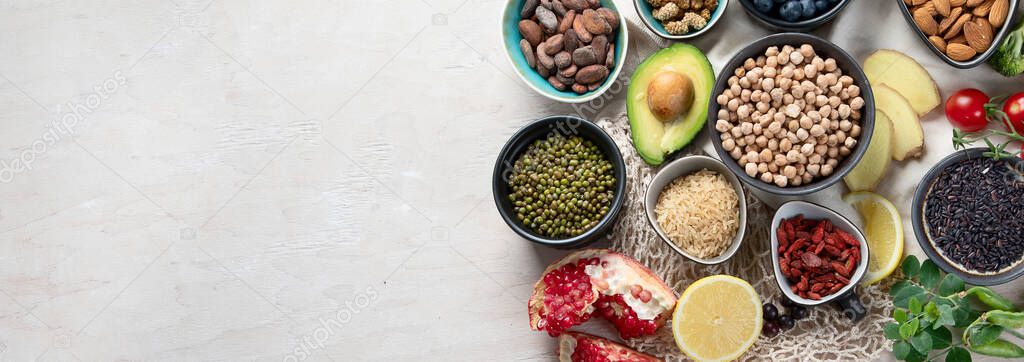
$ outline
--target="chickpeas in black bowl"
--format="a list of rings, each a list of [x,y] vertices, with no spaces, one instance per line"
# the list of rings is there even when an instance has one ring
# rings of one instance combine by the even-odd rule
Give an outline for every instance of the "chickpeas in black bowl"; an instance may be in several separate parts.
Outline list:
[[[789,31],[810,31],[829,22],[851,1],[847,0],[739,0],[745,10],[752,16],[768,27],[776,30]]]
[[[911,221],[918,243],[931,260],[948,273],[957,275],[967,283],[975,285],[993,285],[1009,282],[1024,274],[1024,206],[1024,160],[1014,157],[995,160],[989,157],[988,148],[973,148],[953,153],[941,161],[924,176],[914,195]]]
[[[625,192],[625,164],[614,140],[598,126],[581,118],[570,116],[550,116],[536,121],[522,128],[511,138],[500,152],[493,173],[492,190],[495,203],[503,219],[515,233],[526,239],[539,244],[562,249],[583,247],[607,234],[622,206]]]

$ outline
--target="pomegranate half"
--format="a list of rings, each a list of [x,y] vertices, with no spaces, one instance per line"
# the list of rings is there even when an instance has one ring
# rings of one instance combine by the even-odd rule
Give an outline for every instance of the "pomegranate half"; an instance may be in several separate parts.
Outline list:
[[[559,362],[566,362],[653,362],[661,360],[653,356],[636,351],[622,345],[606,339],[583,333],[575,332],[566,332],[559,337],[559,347],[557,351]]]
[[[623,340],[652,334],[665,323],[675,305],[677,298],[674,292],[658,277],[646,267],[628,256],[606,249],[586,249],[574,252],[549,266],[534,287],[534,292],[528,303],[531,329],[547,331],[551,336],[558,336],[570,328],[586,321],[595,315],[608,320],[613,323]]]

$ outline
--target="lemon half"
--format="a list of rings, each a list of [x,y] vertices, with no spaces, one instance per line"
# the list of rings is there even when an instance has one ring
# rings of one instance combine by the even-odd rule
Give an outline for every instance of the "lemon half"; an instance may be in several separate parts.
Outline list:
[[[763,321],[761,299],[749,283],[741,279],[726,275],[716,275],[703,278],[690,285],[679,298],[673,314],[672,329],[677,346],[689,357],[698,361],[727,361],[737,359],[753,345],[760,335]]]
[[[853,206],[860,214],[864,222],[864,231],[870,251],[867,271],[861,283],[863,285],[870,285],[880,281],[892,273],[900,263],[904,247],[904,233],[902,219],[895,205],[882,196],[871,192],[854,192],[844,196],[843,200]]]

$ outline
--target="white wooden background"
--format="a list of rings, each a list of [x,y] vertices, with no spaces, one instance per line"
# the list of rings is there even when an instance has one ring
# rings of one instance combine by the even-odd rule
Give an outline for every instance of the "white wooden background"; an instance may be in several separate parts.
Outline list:
[[[493,159],[508,135],[533,118],[573,110],[535,95],[516,79],[501,50],[498,22],[502,0],[302,1],[183,0],[1,1],[0,9],[0,360],[91,361],[116,360],[548,360],[553,354],[554,340],[528,329],[525,302],[541,269],[563,253],[533,246],[513,235],[498,217],[489,192]],[[1019,87],[987,70],[955,71],[932,56],[910,32],[891,0],[859,0],[833,26],[818,31],[860,57],[881,46],[915,54],[935,74],[945,92],[969,84],[1004,92]],[[883,190],[906,211],[914,178],[949,151],[948,126],[935,112],[926,122],[929,154],[896,172]],[[721,24],[697,42],[719,67],[734,51],[768,31],[752,24],[735,1]],[[614,101],[602,110],[605,116],[624,111]],[[622,12],[634,12],[631,2],[617,0]],[[833,201],[838,189],[820,195]],[[633,24],[634,36],[646,30]]]

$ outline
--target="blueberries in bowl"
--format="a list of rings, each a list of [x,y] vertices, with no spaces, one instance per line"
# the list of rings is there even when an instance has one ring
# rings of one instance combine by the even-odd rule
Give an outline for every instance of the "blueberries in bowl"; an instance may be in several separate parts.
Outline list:
[[[777,18],[781,20],[792,22],[814,18],[827,12],[839,4],[840,0],[753,0],[756,10],[768,16]]]

